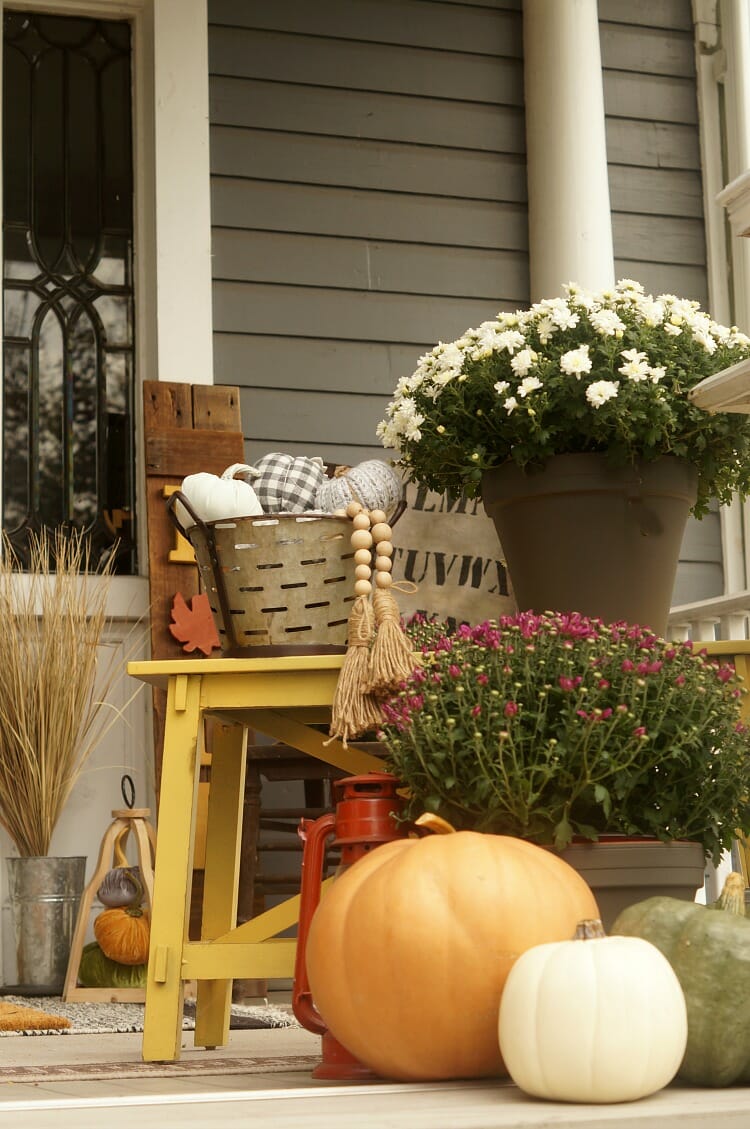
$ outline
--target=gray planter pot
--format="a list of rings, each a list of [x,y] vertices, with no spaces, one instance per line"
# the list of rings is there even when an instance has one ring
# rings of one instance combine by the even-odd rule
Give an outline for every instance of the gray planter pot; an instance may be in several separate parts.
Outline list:
[[[660,636],[665,633],[683,533],[697,490],[697,469],[683,460],[668,456],[636,468],[611,469],[602,454],[554,455],[540,471],[526,472],[511,462],[485,472],[482,481],[483,503],[497,530],[519,610],[577,612],[609,622],[621,621],[648,626]]]
[[[616,839],[618,840],[573,844],[559,853],[588,883],[599,905],[605,930],[609,931],[619,913],[628,906],[654,896],[665,896],[693,901],[698,890],[703,887],[705,878],[705,859],[701,844],[682,841],[663,843],[657,841]]]
[[[63,989],[78,909],[84,886],[86,858],[82,856],[56,857],[14,857],[6,859],[15,939],[18,984],[12,986],[20,995],[59,995]]]

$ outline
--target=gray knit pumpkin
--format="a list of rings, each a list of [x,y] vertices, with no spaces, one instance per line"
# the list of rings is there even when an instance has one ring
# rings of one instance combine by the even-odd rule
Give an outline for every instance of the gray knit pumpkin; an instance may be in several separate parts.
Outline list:
[[[366,510],[382,509],[389,519],[403,497],[404,489],[402,479],[389,464],[381,460],[374,459],[365,461],[353,467],[339,467],[334,477],[323,481],[318,488],[315,508],[328,513],[344,508],[353,500],[361,503]]]

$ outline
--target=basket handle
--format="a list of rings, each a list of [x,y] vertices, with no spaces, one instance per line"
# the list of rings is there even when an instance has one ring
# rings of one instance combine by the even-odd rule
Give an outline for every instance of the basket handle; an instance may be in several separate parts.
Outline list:
[[[203,521],[198,515],[187,497],[182,491],[176,490],[168,499],[166,503],[167,512],[172,522],[181,534],[187,538],[188,536],[187,532],[181,523],[175,511],[176,505],[178,501],[190,515],[196,525],[207,535],[207,527]]]

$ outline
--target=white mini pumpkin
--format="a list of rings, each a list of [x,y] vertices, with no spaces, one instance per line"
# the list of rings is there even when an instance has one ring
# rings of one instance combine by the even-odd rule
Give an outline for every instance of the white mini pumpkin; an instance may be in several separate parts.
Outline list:
[[[181,489],[199,518],[205,522],[245,516],[255,516],[263,512],[255,491],[247,482],[233,478],[230,472],[236,468],[230,467],[221,477],[205,472],[200,472],[186,477],[182,482]],[[195,524],[193,519],[178,501],[175,508],[178,520],[184,528],[189,528]]]
[[[664,1087],[676,1076],[687,1044],[687,1019],[685,999],[678,980],[668,961],[654,945],[636,937],[604,936],[600,923],[590,938],[538,945],[524,952],[511,969],[502,996],[499,1015],[499,1035],[501,1055],[514,1082],[529,1095],[550,1100],[593,1103],[623,1102],[642,1098]]]

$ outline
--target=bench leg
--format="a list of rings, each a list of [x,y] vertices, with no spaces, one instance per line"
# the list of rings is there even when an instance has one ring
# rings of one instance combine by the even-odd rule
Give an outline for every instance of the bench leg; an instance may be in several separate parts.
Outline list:
[[[209,791],[201,941],[212,941],[236,927],[246,760],[247,729],[244,725],[220,725],[215,726],[212,747],[211,785]],[[213,1047],[227,1044],[229,1033],[232,979],[198,980],[196,1015],[195,1045]]]
[[[188,935],[195,817],[202,745],[202,729],[200,713],[200,676],[179,675],[171,678],[167,700],[151,927],[151,934],[142,1049],[144,1061],[173,1061],[179,1057],[181,1043],[183,999],[182,963],[183,947]]]

